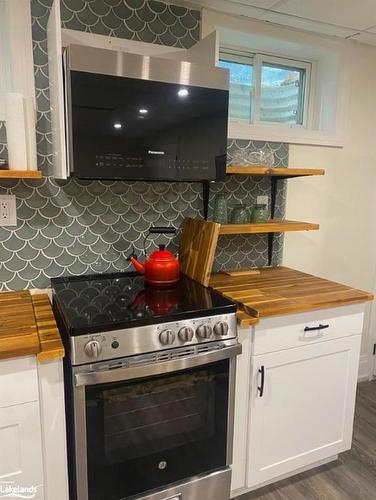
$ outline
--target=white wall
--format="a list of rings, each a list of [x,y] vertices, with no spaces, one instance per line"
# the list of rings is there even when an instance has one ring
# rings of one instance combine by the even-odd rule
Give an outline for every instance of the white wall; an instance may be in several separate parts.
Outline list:
[[[315,232],[285,234],[284,265],[368,291],[374,291],[376,267],[376,47],[367,46],[348,40],[342,40],[299,31],[245,18],[216,13],[205,9],[202,20],[202,36],[206,35],[214,29],[229,28],[251,34],[265,35],[270,40],[281,39],[286,47],[286,40],[290,42],[289,50],[297,50],[305,44],[338,51],[342,60],[342,75],[344,79],[342,105],[339,111],[344,128],[344,148],[298,145],[290,145],[290,167],[325,168],[327,174],[323,177],[292,179],[288,181],[287,202],[287,218],[320,223],[321,229]],[[363,355],[369,350],[369,323],[371,306],[368,305],[362,349]],[[376,328],[376,311],[374,323]]]
[[[288,184],[287,207],[287,218],[317,222],[322,226],[318,232],[287,234],[285,240],[284,261],[285,265],[369,291],[373,291],[374,287],[376,266],[376,90],[376,48],[344,40],[346,48],[346,57],[345,61],[350,94],[347,115],[345,147],[341,149],[295,145],[290,146],[290,167],[326,168],[326,177],[289,180]],[[370,306],[368,306],[362,349],[363,354],[367,352],[367,341]]]

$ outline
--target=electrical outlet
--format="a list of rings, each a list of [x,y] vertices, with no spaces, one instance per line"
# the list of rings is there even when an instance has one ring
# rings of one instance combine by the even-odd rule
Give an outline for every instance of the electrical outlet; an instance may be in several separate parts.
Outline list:
[[[16,197],[13,195],[0,195],[0,226],[17,226],[16,207]]]
[[[269,203],[269,197],[267,196],[257,196],[257,204],[259,204],[266,205],[268,209]]]

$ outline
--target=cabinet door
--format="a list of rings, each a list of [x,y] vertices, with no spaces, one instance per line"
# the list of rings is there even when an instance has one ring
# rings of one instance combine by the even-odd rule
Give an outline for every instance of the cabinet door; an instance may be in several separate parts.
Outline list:
[[[247,486],[251,487],[271,480],[323,459],[331,457],[351,447],[353,420],[361,335],[349,337],[307,346],[251,357],[251,387]],[[264,374],[264,390],[262,395],[260,390],[262,383],[262,370]]]
[[[39,402],[31,402],[23,404],[2,408],[0,410],[0,485],[3,490],[7,487],[12,488],[22,487],[29,488],[35,487],[36,491],[31,491],[26,493],[36,500],[43,500],[43,473],[39,408]],[[0,491],[0,498],[3,492]],[[36,496],[31,496],[34,492]]]

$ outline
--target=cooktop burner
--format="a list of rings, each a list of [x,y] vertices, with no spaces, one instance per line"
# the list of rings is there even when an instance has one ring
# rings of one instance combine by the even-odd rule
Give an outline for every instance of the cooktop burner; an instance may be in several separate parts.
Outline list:
[[[51,280],[54,298],[54,305],[58,310],[68,332],[71,336],[146,325],[197,317],[231,313],[236,312],[236,306],[219,294],[182,275],[177,286],[169,288],[156,288],[149,286],[145,286],[143,277],[135,273],[116,273],[110,274],[56,278]]]

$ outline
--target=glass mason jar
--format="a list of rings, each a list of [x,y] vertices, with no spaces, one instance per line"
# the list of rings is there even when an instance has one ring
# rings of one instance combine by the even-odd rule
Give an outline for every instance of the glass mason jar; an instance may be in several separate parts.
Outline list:
[[[267,205],[263,204],[256,204],[253,208],[251,214],[251,222],[254,223],[260,223],[265,222],[269,220],[269,213],[268,215]]]
[[[214,201],[213,220],[215,222],[223,224],[227,224],[228,220],[228,205],[226,195],[222,194],[217,194]]]
[[[249,223],[249,213],[248,209],[246,205],[238,204],[239,205],[235,205],[231,213],[231,215],[230,222],[234,224],[245,224]]]

